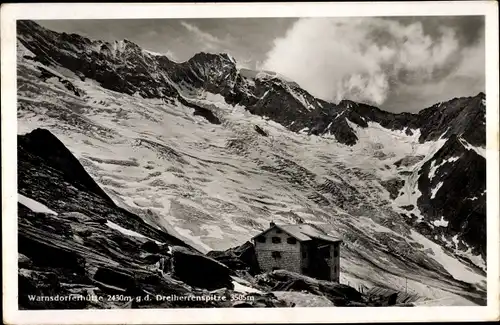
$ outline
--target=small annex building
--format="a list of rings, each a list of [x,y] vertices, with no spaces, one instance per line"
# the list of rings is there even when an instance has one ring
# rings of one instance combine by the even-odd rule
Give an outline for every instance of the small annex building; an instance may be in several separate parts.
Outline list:
[[[264,271],[270,271],[278,269],[282,269],[287,270],[323,280],[339,282],[340,270],[340,246],[343,240],[330,236],[317,225],[305,223],[279,225],[271,222],[269,228],[260,233],[252,238],[255,248],[259,267]]]

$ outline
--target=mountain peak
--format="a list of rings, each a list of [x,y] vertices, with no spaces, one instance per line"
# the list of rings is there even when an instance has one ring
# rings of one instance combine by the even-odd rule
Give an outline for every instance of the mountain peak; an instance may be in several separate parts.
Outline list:
[[[348,99],[342,99],[337,105],[337,106],[342,107],[349,109],[355,107],[356,107],[360,104],[356,102]]]

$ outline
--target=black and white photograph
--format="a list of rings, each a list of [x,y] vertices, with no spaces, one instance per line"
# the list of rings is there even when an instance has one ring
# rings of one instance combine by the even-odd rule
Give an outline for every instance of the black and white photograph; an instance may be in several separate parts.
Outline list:
[[[336,16],[333,8],[330,15],[240,17],[168,16],[168,5],[164,5],[165,17],[100,17],[16,18],[10,46],[15,50],[15,63],[2,58],[2,90],[4,94],[4,64],[15,70],[13,107],[2,104],[2,124],[14,146],[15,185],[10,199],[14,215],[3,213],[16,227],[7,246],[15,265],[8,265],[15,280],[13,303],[19,311],[222,309],[243,307],[250,316],[253,308],[317,309],[325,313],[347,309],[360,314],[367,307],[395,307],[403,315],[427,307],[498,307],[498,205],[498,180],[498,124],[498,90],[489,92],[487,57],[486,9],[498,9],[483,2],[483,14],[385,15]],[[491,267],[495,267],[493,286],[487,285]],[[14,120],[7,126],[5,111],[10,110]]]

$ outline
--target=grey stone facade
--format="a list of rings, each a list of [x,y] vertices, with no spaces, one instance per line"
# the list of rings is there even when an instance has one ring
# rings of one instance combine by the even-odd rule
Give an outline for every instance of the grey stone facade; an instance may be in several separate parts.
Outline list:
[[[317,278],[332,281],[339,282],[340,272],[340,241],[336,242],[332,242],[321,240],[298,241],[295,237],[276,227],[253,238],[257,256],[257,260],[262,271],[268,272],[277,269],[283,269]]]

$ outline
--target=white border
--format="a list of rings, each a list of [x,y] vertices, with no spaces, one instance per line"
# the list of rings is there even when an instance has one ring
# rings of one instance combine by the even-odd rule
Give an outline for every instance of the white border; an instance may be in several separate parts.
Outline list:
[[[95,3],[91,4],[55,4],[51,3],[5,4],[1,8],[1,77],[2,165],[3,277],[4,322],[11,324],[62,324],[83,323],[87,324],[194,323],[279,323],[417,321],[452,321],[499,320],[499,216],[498,212],[499,182],[499,142],[498,123],[499,119],[498,100],[499,77],[498,46],[498,3],[493,1],[441,1],[434,2],[292,3],[276,3],[146,4]],[[468,15],[486,15],[486,34],[487,168],[487,223],[488,307],[424,307],[402,308],[389,307],[331,308],[235,309],[179,309],[161,310],[157,309],[127,310],[17,311],[17,161],[16,138],[17,131],[16,94],[16,35],[15,20],[20,19],[97,19],[152,18],[262,17],[389,16],[421,16]]]

